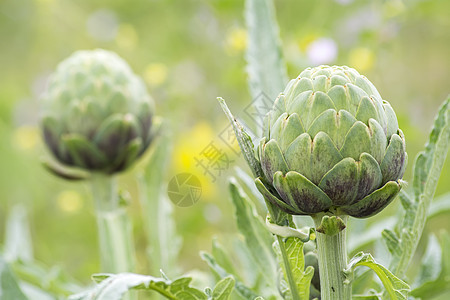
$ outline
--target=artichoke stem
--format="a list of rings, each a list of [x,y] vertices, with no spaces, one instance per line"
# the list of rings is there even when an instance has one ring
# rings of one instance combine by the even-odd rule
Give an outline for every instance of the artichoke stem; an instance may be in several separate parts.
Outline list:
[[[134,247],[133,243],[131,222],[126,213],[126,209],[120,204],[115,177],[102,174],[93,174],[91,178],[91,184],[96,207],[96,213],[98,229],[101,264],[101,272],[113,273],[130,272],[134,271]]]
[[[351,300],[351,283],[345,282],[346,278],[343,271],[347,266],[346,239],[346,229],[342,230],[333,236],[317,232],[316,233],[318,256],[321,291],[321,300],[333,300],[337,299],[344,300]],[[323,214],[313,217],[316,228],[320,225]],[[347,222],[348,216],[341,216],[342,219],[345,225]]]

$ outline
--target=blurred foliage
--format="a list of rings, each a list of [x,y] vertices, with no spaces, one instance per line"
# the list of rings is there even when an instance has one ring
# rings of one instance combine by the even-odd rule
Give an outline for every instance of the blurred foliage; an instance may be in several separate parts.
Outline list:
[[[129,62],[135,72],[143,77],[156,103],[157,113],[169,121],[174,140],[172,161],[166,180],[181,172],[192,172],[200,178],[203,188],[201,200],[192,207],[175,209],[177,228],[184,240],[179,262],[182,270],[208,269],[197,253],[202,249],[209,250],[213,235],[224,241],[236,231],[232,207],[226,188],[226,174],[232,173],[232,166],[245,164],[220,137],[228,124],[214,98],[223,96],[238,115],[249,122],[244,110],[252,101],[247,86],[244,53],[246,46],[246,34],[242,0],[140,0],[78,1],[60,0],[1,0],[0,6],[0,149],[0,220],[4,220],[13,204],[23,203],[29,212],[35,258],[49,265],[60,265],[68,273],[83,282],[88,282],[89,274],[98,272],[97,241],[92,199],[83,183],[64,182],[47,173],[40,164],[40,157],[46,155],[37,126],[39,115],[39,96],[43,91],[48,76],[60,61],[79,49],[103,48],[115,51]],[[391,103],[398,115],[400,127],[405,133],[410,162],[423,147],[438,107],[449,92],[450,62],[448,51],[450,44],[450,2],[445,0],[378,1],[326,0],[312,1],[275,1],[285,57],[288,64],[288,77],[293,78],[305,67],[320,64],[344,64],[356,68],[376,85],[382,96]],[[210,143],[228,155],[231,162],[228,168],[213,178],[199,166],[196,160]],[[140,272],[146,273],[145,237],[138,200],[133,202],[129,209],[133,218]],[[121,176],[121,186],[136,198],[138,193],[133,170]],[[436,196],[449,191],[450,173],[450,159],[447,159]],[[425,240],[427,230],[450,226],[448,214],[435,217],[426,229]],[[395,212],[398,201],[368,223],[373,223]],[[4,240],[4,222],[0,222],[0,240]],[[410,182],[411,163],[404,178]]]

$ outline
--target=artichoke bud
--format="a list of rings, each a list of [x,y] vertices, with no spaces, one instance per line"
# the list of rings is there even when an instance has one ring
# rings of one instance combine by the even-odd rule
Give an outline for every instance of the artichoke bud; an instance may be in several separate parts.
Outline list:
[[[144,153],[150,144],[154,135],[153,119],[154,109],[153,101],[149,95],[143,82],[138,76],[134,74],[126,62],[114,53],[103,50],[77,51],[59,64],[56,70],[52,75],[46,91],[42,99],[42,113],[41,125],[44,141],[60,166],[80,168],[92,172],[98,172],[110,174],[125,170]],[[52,170],[64,177],[60,167]]]
[[[316,247],[313,241],[304,244],[304,246],[303,250],[304,254],[305,268],[311,265],[314,269],[314,273],[313,277],[311,281],[311,290],[310,294],[313,294],[313,289],[317,290],[315,291],[320,291],[320,281],[319,272],[318,257]]]
[[[320,66],[304,70],[297,78],[290,81],[284,92],[279,95],[265,119],[264,126],[264,135],[257,150],[257,153],[264,175],[256,179],[256,184],[261,193],[271,202],[287,213],[298,215],[314,215],[318,213],[329,213],[337,215],[348,215],[360,218],[372,216],[379,212],[389,204],[401,189],[401,179],[405,170],[407,159],[404,136],[399,128],[395,112],[387,101],[383,100],[374,85],[366,78],[353,69],[345,66]]]

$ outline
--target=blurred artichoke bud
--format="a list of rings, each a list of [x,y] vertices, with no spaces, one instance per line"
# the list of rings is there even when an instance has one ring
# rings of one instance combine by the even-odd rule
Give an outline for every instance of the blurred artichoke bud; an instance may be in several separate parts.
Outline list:
[[[143,154],[151,142],[153,134],[152,129],[154,105],[141,79],[133,73],[127,63],[114,53],[103,50],[78,51],[59,64],[56,70],[52,75],[47,89],[43,97],[41,125],[45,142],[52,153],[62,165],[75,167],[90,171],[110,174],[124,170]],[[60,171],[55,167],[55,173]]]
[[[306,69],[295,79],[290,81],[285,90],[276,100],[273,107],[266,116],[264,126],[264,136],[258,148],[258,156],[265,178],[260,177],[256,179],[257,188],[270,201],[288,213],[298,215],[313,215],[323,212],[338,215],[348,215],[360,218],[368,217],[376,214],[389,204],[401,189],[401,179],[405,170],[407,159],[404,136],[398,125],[396,115],[388,102],[383,100],[374,85],[367,79],[352,68],[333,66],[320,66]]]
[[[304,248],[303,250],[304,254],[305,268],[311,265],[314,269],[314,273],[313,277],[311,281],[311,285],[310,298],[313,299],[317,297],[317,292],[320,297],[320,279],[319,270],[318,257],[316,247],[314,243],[313,245],[313,241],[309,241],[309,242],[304,244]]]

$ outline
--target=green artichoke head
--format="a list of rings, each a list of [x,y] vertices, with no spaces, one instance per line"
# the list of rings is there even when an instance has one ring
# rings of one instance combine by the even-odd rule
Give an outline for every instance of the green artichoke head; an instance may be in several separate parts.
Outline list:
[[[320,66],[304,70],[297,78],[290,81],[284,92],[279,95],[272,108],[266,116],[264,124],[264,136],[258,147],[258,156],[264,175],[256,179],[257,187],[266,198],[286,212],[298,215],[314,215],[321,212],[339,215],[348,215],[360,218],[371,216],[379,212],[390,203],[401,189],[401,180],[406,166],[407,158],[403,133],[398,127],[397,119],[393,109],[387,101],[383,100],[374,85],[366,78],[353,69],[345,66]]]
[[[88,171],[105,173],[110,174],[124,170],[140,157],[150,144],[153,134],[152,128],[154,105],[141,79],[133,73],[127,63],[114,53],[103,50],[77,51],[59,64],[56,70],[52,75],[48,86],[42,100],[42,115],[41,126],[45,142],[56,159],[63,165],[80,168]]]

